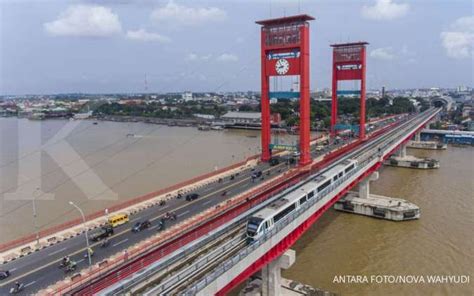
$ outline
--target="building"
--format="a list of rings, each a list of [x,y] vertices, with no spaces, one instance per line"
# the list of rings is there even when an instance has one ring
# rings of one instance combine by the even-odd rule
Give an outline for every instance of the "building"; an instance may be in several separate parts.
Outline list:
[[[261,124],[261,113],[259,112],[234,112],[230,111],[232,112],[228,112],[222,116],[221,117],[222,120],[235,124],[256,125],[260,126]]]
[[[182,93],[182,99],[186,102],[191,101],[193,100],[193,96],[192,92],[186,92]]]

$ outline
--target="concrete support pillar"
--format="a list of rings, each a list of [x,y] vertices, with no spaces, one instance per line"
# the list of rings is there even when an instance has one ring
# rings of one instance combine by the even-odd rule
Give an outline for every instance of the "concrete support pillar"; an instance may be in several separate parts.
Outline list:
[[[262,296],[277,296],[281,295],[281,269],[287,269],[293,265],[295,261],[295,251],[290,249],[270,263],[262,269]]]
[[[415,135],[415,139],[413,139],[417,142],[420,142],[421,140],[421,131],[418,131]]]
[[[372,181],[376,181],[379,177],[379,173],[377,172],[375,172],[363,180],[359,183],[359,198],[368,198],[370,194],[370,182]]]
[[[406,144],[402,144],[398,151],[398,156],[404,158],[405,158],[407,154],[406,149]]]

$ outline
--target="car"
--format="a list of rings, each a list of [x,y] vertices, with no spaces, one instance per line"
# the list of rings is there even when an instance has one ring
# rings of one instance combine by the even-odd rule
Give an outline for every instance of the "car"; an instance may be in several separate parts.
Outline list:
[[[10,276],[10,272],[7,270],[0,270],[0,280],[2,280],[8,278]]]
[[[188,194],[186,197],[186,201],[190,201],[195,200],[199,197],[199,194],[195,193],[190,193],[192,194]]]
[[[108,224],[100,228],[94,230],[89,234],[89,238],[93,241],[98,241],[104,239],[104,238],[112,236],[114,232],[113,227],[110,225]]]
[[[270,166],[274,166],[279,164],[279,162],[280,162],[278,158],[271,158],[269,162]]]
[[[139,232],[150,227],[151,226],[151,222],[148,220],[144,220],[146,221],[138,222],[133,226],[132,231],[133,232]]]

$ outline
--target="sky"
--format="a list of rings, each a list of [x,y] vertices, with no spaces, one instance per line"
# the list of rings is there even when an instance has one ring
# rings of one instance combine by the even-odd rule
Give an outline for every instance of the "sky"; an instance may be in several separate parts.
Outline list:
[[[0,95],[72,93],[111,93],[205,91],[237,91],[260,90],[260,30],[256,20],[306,13],[316,18],[310,25],[311,91],[330,87],[332,57],[330,44],[341,42],[368,41],[367,84],[368,89],[389,88],[455,87],[459,85],[473,86],[474,50],[474,21],[472,0],[216,0],[71,0],[29,1],[0,0]]]

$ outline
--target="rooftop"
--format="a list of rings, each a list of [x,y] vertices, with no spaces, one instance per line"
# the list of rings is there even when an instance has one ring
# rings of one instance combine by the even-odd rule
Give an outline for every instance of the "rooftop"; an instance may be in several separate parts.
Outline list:
[[[348,47],[360,45],[361,46],[368,45],[369,43],[364,41],[360,41],[358,42],[346,43],[332,44],[329,46],[334,47]]]
[[[303,22],[311,20],[314,20],[315,18],[306,14],[300,14],[302,15],[297,15],[285,17],[269,19],[258,21],[255,23],[265,26],[283,24],[285,24],[297,22]]]
[[[229,112],[220,117],[223,118],[234,118],[249,119],[253,119],[257,120],[261,119],[261,113],[259,112],[231,112],[233,111]]]

